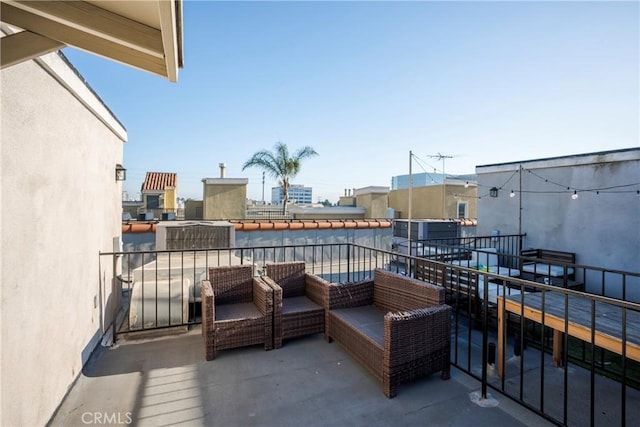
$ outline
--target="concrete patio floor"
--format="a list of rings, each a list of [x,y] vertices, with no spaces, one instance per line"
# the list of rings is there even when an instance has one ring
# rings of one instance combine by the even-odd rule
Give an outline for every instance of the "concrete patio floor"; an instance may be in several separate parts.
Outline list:
[[[321,334],[286,342],[282,349],[265,352],[260,346],[221,351],[215,361],[205,362],[199,328],[185,334],[142,340],[125,341],[111,348],[98,348],[50,422],[52,426],[109,425],[167,426],[172,425],[205,426],[404,426],[547,426],[548,422],[496,392],[489,391],[493,399],[476,403],[471,399],[481,386],[478,381],[452,367],[452,380],[443,381],[438,374],[400,386],[397,398],[387,399],[383,393],[381,384],[345,353],[337,343],[327,344]]]

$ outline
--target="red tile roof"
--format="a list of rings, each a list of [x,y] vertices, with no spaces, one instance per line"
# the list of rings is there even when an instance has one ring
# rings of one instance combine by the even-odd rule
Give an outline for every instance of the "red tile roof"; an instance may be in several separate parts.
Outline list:
[[[151,172],[147,172],[146,177],[141,189],[142,191],[147,190],[164,190],[168,187],[177,187],[177,173]]]

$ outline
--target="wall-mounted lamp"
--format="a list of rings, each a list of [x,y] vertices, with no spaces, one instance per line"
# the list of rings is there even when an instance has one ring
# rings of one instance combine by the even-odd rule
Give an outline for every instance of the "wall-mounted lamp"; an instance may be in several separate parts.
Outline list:
[[[492,187],[489,191],[490,198],[491,197],[498,197],[498,188],[494,187]]]
[[[115,171],[115,180],[118,181],[125,181],[126,179],[126,169],[120,164],[116,164]]]

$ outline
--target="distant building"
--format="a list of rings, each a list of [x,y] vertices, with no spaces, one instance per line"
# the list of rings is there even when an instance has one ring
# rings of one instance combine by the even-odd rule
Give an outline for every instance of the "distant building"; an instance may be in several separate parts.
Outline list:
[[[432,186],[437,185],[442,185],[443,179],[443,175],[438,173],[419,173],[417,174],[412,174],[412,187]],[[400,190],[409,188],[409,174],[404,175],[400,175],[392,177],[391,184],[391,190]],[[478,179],[475,174],[469,174],[467,175],[447,175],[446,177],[447,181],[452,180],[460,180],[474,182]]]
[[[312,204],[312,187],[306,187],[303,185],[295,185],[291,184],[289,188],[289,202],[304,205]],[[272,204],[279,205],[283,203],[284,195],[284,191],[282,186],[277,187],[272,187]]]
[[[203,184],[203,192],[202,219],[208,220],[213,219],[244,219],[246,215],[246,188],[249,180],[245,178],[226,178],[226,164],[220,163],[220,178],[206,178],[202,180]]]
[[[460,175],[447,175],[443,186],[443,174],[418,173],[412,175],[412,218],[477,218],[477,178],[476,174]],[[409,182],[409,175],[392,176],[392,188],[389,194],[389,207],[395,210],[395,218],[408,218]]]
[[[160,218],[162,213],[169,212],[175,213],[177,209],[177,173],[153,172],[147,172],[146,176],[141,188],[142,198],[142,208],[147,212],[152,212],[155,218]]]

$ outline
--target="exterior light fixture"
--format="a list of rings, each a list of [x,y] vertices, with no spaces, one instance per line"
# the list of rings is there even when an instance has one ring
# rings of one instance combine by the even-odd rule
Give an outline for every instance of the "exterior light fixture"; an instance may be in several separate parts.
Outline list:
[[[574,190],[573,194],[571,196],[572,199],[574,200],[578,198],[579,196],[576,190]]]
[[[509,197],[511,198],[515,197],[515,193],[514,190],[511,190]]]
[[[491,197],[498,197],[498,188],[494,187],[492,187],[489,191],[490,198]]]
[[[126,179],[126,169],[120,164],[116,164],[115,171],[115,178],[116,182],[119,181],[125,181]]]

